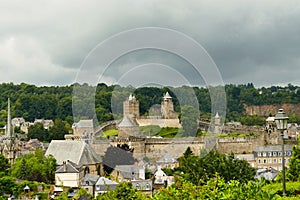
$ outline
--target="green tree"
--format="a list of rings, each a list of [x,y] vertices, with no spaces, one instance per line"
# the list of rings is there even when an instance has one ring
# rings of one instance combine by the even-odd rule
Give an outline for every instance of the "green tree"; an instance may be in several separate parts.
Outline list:
[[[51,156],[47,157],[43,155],[45,154],[40,150],[37,150],[33,153],[27,154],[17,158],[13,166],[12,165],[11,175],[17,178],[25,180],[42,182],[49,183],[53,183],[54,179],[54,175],[56,168],[56,160]]]
[[[148,199],[138,191],[135,189],[133,187],[132,183],[128,182],[120,182],[114,191],[110,191],[101,195],[97,196],[97,200],[110,200],[114,199],[123,200],[141,200]]]
[[[198,127],[199,111],[193,107],[188,105],[184,105],[183,107],[182,105],[181,111],[180,120],[183,127],[184,132],[184,136],[196,136]]]
[[[59,119],[55,119],[54,124],[53,126],[49,128],[49,141],[54,140],[60,140],[64,139],[64,135],[68,134],[68,130],[66,126],[61,119],[57,118]]]
[[[180,158],[179,161],[180,166],[175,171],[181,176],[185,179],[191,181],[194,185],[199,185],[211,178],[215,176],[216,173],[220,175],[227,182],[231,180],[237,180],[242,183],[244,183],[250,180],[253,180],[256,172],[255,169],[250,166],[245,160],[241,160],[234,158],[233,154],[229,155],[221,154],[217,151],[211,150],[208,154],[202,157],[190,155],[190,156]]]
[[[1,154],[0,155],[0,172],[2,172],[6,173],[10,166],[9,161],[8,159]]]
[[[42,123],[38,122],[31,126],[29,126],[28,130],[28,134],[27,136],[28,138],[37,139],[41,141],[46,141],[48,138],[48,132],[44,127]]]
[[[0,178],[0,196],[5,195],[3,194],[10,195],[8,194],[13,194],[13,192],[16,186],[17,185],[12,177],[5,176],[5,177]]]
[[[296,146],[294,146],[292,156],[289,164],[289,168],[287,172],[287,179],[291,181],[300,181],[300,148]]]

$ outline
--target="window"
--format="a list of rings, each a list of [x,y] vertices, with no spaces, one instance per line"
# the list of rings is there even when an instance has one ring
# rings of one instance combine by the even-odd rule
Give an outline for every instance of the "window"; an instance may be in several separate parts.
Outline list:
[[[258,157],[261,157],[261,152],[259,152],[257,153]]]
[[[272,152],[268,152],[268,156],[271,157],[272,156]]]
[[[259,165],[261,162],[261,160],[259,158],[258,161]]]
[[[266,157],[266,152],[263,152],[263,157]]]
[[[277,163],[277,159],[275,159],[274,158],[273,163]]]
[[[269,158],[268,163],[272,163],[272,159],[270,159]]]
[[[278,156],[282,156],[281,152],[278,152]]]
[[[263,163],[266,163],[266,159],[264,159]]]
[[[291,152],[289,150],[287,153],[287,156],[291,156]]]
[[[136,189],[139,190],[140,190],[140,186],[138,182],[136,185]]]
[[[150,186],[148,182],[146,185],[146,190],[150,190]]]
[[[273,152],[273,156],[277,156],[277,152]]]
[[[282,159],[280,157],[278,160],[278,163],[282,163]]]

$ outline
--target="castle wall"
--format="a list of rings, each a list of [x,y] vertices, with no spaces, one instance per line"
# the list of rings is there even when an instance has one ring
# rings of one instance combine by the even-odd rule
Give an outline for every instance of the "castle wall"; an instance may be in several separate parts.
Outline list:
[[[169,154],[175,157],[180,157],[185,151],[189,146],[195,155],[199,155],[201,150],[201,149],[205,148],[205,141],[201,138],[132,138],[130,139],[126,138],[123,139],[114,139],[110,141],[96,141],[91,144],[94,149],[100,156],[104,156],[107,148],[111,145],[117,146],[118,144],[122,144],[126,143],[132,148],[134,148],[134,157],[140,160],[146,157],[152,160],[156,160],[160,158],[165,154]],[[260,146],[281,144],[281,137],[278,132],[270,133],[262,133],[258,136],[254,137],[235,137],[217,138],[217,149],[220,153],[229,154],[232,152],[236,154],[251,153],[253,152],[253,150]]]
[[[140,126],[157,125],[161,127],[174,127],[181,128],[181,125],[178,118],[176,119],[169,119],[153,118],[140,118],[136,120],[139,126]]]

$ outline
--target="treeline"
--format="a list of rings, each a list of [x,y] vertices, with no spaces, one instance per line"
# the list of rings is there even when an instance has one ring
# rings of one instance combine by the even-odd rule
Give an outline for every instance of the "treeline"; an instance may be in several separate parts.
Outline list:
[[[164,93],[168,91],[173,98],[175,112],[181,112],[180,108],[185,104],[198,106],[202,117],[210,118],[211,106],[211,100],[209,90],[205,88],[183,86],[174,88],[170,87],[164,87],[160,88],[152,87],[134,88],[130,86],[126,87],[122,87],[117,85],[108,86],[102,83],[94,87],[83,84],[75,84],[68,86],[47,86],[39,87],[24,83],[16,85],[12,83],[4,83],[0,85],[0,122],[5,123],[7,114],[7,98],[10,97],[11,103],[12,117],[23,117],[28,121],[33,121],[37,118],[52,119],[60,118],[72,125],[74,116],[76,122],[80,118],[93,118],[101,123],[107,121],[121,117],[123,112],[123,101],[128,97],[130,93],[134,93],[140,104],[140,111],[142,115],[148,115],[150,108],[157,104],[160,105]],[[237,120],[245,116],[244,104],[251,105],[276,104],[289,103],[293,104],[300,103],[300,88],[290,84],[286,87],[276,86],[256,89],[253,84],[249,84],[239,85],[230,84],[225,86],[227,105],[227,120]],[[73,93],[74,88],[78,89]]]

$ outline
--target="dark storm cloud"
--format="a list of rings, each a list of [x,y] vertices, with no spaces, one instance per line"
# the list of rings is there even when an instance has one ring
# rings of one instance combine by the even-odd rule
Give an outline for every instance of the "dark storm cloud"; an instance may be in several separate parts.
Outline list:
[[[169,28],[179,31],[193,38],[205,48],[219,68],[225,83],[243,83],[252,82],[257,86],[293,83],[300,84],[300,58],[300,4],[297,0],[279,1],[232,1],[157,1],[62,1],[30,1],[7,1],[1,3],[0,12],[0,70],[8,74],[1,77],[0,82],[27,82],[41,85],[42,84],[59,85],[72,83],[75,79],[80,66],[84,59],[95,46],[112,35],[122,31],[134,28],[151,26]],[[135,66],[149,62],[149,58],[154,57],[156,62],[169,65],[189,68],[187,64],[175,58],[161,54],[148,52],[147,57],[142,53],[123,59],[124,63],[116,62],[120,66],[119,71],[130,69],[130,66]],[[117,79],[112,72],[104,78],[111,83]]]

